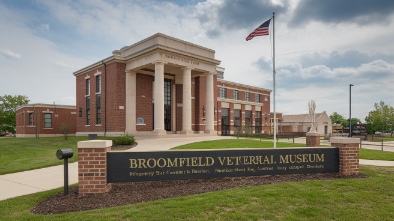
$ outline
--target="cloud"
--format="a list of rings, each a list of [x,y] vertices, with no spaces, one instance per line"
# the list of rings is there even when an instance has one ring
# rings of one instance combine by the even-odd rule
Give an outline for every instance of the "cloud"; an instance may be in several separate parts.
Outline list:
[[[388,82],[394,81],[390,74],[394,72],[394,63],[389,63],[382,60],[374,60],[355,67],[348,67],[330,68],[325,65],[318,65],[307,67],[303,67],[302,63],[294,63],[283,66],[277,67],[277,74],[279,85],[284,88],[294,89],[299,88],[306,87],[310,85],[317,85],[321,88],[331,87],[335,87],[345,82],[356,84],[364,84],[367,80],[369,84],[373,84],[379,87],[378,85],[383,83],[381,79],[385,79],[384,84],[389,87]]]
[[[74,68],[74,66],[68,64],[62,61],[55,61],[55,66],[62,68]]]
[[[50,25],[48,24],[41,24],[38,26],[38,30],[41,32],[45,32],[50,30]]]
[[[325,23],[330,23],[334,24],[341,23],[355,23],[361,26],[372,24],[385,24],[390,20],[390,16],[394,14],[394,1],[386,0],[372,0],[374,1],[366,0],[333,0],[325,1],[305,0],[301,0],[297,6],[292,17],[291,26],[301,26],[312,21],[319,21]]]
[[[5,49],[1,49],[0,52],[0,54],[7,58],[20,60],[22,57],[21,55],[17,53],[10,50]]]
[[[279,13],[283,13],[288,9],[289,1],[276,2],[269,0],[234,0],[230,1],[220,0],[209,0],[202,3],[198,3],[196,7],[196,15],[195,15],[205,29],[208,36],[214,38],[226,33],[230,30],[244,29],[247,28],[252,30],[263,22],[271,17],[273,12]]]

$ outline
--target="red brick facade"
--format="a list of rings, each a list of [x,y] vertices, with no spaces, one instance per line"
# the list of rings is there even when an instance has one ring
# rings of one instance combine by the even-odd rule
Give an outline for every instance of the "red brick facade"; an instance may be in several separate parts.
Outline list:
[[[59,136],[63,135],[63,132],[67,131],[69,135],[75,135],[76,131],[76,116],[77,114],[75,106],[58,105],[44,104],[29,104],[21,107],[17,109],[16,114],[16,133],[17,137],[34,137]]]
[[[126,105],[125,63],[115,61],[105,65],[100,65],[77,75],[76,77],[77,91],[77,108],[78,112],[77,121],[77,133],[82,134],[94,133],[111,135],[124,133],[126,127],[125,123]],[[268,133],[272,133],[272,120],[273,116],[270,112],[270,90],[250,86],[222,80],[218,80],[216,75],[214,75],[214,109],[215,130],[220,134],[222,129],[221,124],[221,111],[223,107],[222,103],[228,103],[229,109],[229,124],[233,126],[233,114],[234,110],[240,107],[241,113],[241,124],[245,126],[245,117],[246,105],[251,113],[250,121],[254,131],[256,124],[256,111],[259,107],[260,132]],[[137,73],[136,76],[136,117],[144,120],[142,124],[137,123],[136,128],[137,131],[153,131],[153,92],[154,76],[149,74]],[[192,130],[202,133],[205,129],[206,89],[206,76],[196,76],[191,78],[192,85],[191,89],[192,97]],[[182,117],[183,89],[182,84],[175,84],[175,78],[173,75],[165,74],[165,78],[171,80],[171,91],[176,94],[171,96],[176,102],[172,102],[172,117],[175,117],[171,124],[171,131],[176,132],[182,131]],[[101,123],[96,122],[97,113],[96,108],[96,98],[97,94],[101,94]],[[90,96],[90,125],[87,124],[87,111],[86,100]],[[101,75],[101,90],[97,93],[96,86],[96,77]],[[220,98],[220,88],[226,88],[226,98]],[[88,78],[90,85],[89,96],[86,91]],[[238,99],[234,99],[234,91],[238,90]],[[260,101],[256,101],[256,93],[260,97]],[[249,100],[246,100],[246,93],[249,93]],[[277,119],[281,118],[281,114],[277,114]],[[230,129],[232,134],[235,129]]]
[[[235,125],[234,110],[240,110],[240,120],[241,128],[247,124],[250,124],[252,133],[273,133],[273,113],[270,113],[270,94],[271,90],[264,89],[222,80],[217,80],[217,86],[215,92],[218,98],[217,105],[217,114],[215,119],[218,123],[218,133],[225,133],[225,127],[228,127],[230,134],[235,133],[237,126]],[[223,109],[228,109],[229,126],[222,126],[223,124],[222,113]],[[250,122],[246,122],[246,111],[250,111]],[[277,113],[277,122],[282,118],[282,113]],[[221,95],[219,90],[224,90],[224,93]],[[258,96],[260,100],[256,100],[256,95]],[[261,126],[256,126],[258,121]],[[237,99],[236,96],[234,91],[237,91]]]
[[[339,154],[340,158],[339,171],[342,175],[358,175],[359,173],[359,148],[360,138],[350,138],[334,137],[330,139],[331,145],[339,148]]]
[[[320,134],[316,133],[306,133],[306,146],[309,147],[320,147]]]
[[[103,141],[95,140],[93,141],[86,141],[78,142],[78,182],[79,196],[84,196],[88,194],[101,193],[108,192],[111,187],[111,184],[107,184],[107,161],[106,152],[111,151],[112,141]]]

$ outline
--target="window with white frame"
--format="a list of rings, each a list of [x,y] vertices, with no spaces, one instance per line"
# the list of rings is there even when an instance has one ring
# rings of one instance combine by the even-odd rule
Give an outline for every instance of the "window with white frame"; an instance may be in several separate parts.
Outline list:
[[[225,88],[220,88],[220,98],[226,98],[227,89]]]
[[[44,113],[44,128],[52,128],[52,113]]]
[[[100,93],[101,91],[101,75],[97,75],[96,78],[96,93]]]
[[[86,79],[86,88],[85,86],[86,90],[85,94],[88,96],[90,95],[90,78]]]
[[[86,96],[86,125],[90,125],[90,96]]]
[[[245,92],[245,101],[250,101],[250,93],[249,92]]]
[[[256,103],[260,103],[260,94],[255,94],[255,101]]]
[[[234,90],[234,100],[238,100],[238,90]]]
[[[96,94],[96,124],[101,124],[101,94]]]
[[[33,113],[29,113],[29,125],[32,126],[34,125],[34,118],[32,117],[34,117]]]

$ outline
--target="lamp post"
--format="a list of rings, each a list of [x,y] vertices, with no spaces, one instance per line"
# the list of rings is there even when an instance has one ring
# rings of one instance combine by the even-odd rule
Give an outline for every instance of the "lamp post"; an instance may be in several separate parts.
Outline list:
[[[348,137],[352,137],[352,132],[351,119],[352,121],[351,114],[351,87],[355,85],[351,84],[349,86],[349,133]]]

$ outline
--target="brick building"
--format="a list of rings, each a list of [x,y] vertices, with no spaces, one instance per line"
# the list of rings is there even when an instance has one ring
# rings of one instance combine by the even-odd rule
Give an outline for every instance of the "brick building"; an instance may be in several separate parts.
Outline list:
[[[222,80],[224,69],[219,67],[220,61],[215,58],[215,51],[210,49],[158,33],[132,45],[113,52],[111,56],[75,72],[76,82],[76,100],[77,114],[76,127],[77,135],[84,135],[92,133],[109,136],[113,135],[134,134],[144,133],[158,135],[164,135],[168,133],[180,133],[184,134],[201,133],[211,134],[222,133],[235,133],[246,128],[251,132],[260,133],[269,133],[271,124],[270,105],[270,90]]]
[[[69,135],[75,135],[76,131],[76,107],[74,106],[63,105],[47,104],[28,104],[24,105],[16,110],[16,137],[38,137],[59,136],[63,135],[63,132],[67,131]]]
[[[311,128],[311,122],[309,114],[301,114],[297,115],[284,115],[283,118],[283,122],[280,123],[280,128],[282,128],[283,132],[286,133],[291,133],[298,134],[302,136],[305,136],[307,132],[309,132]],[[316,126],[315,131],[319,134],[323,136],[327,136],[331,134],[333,130],[333,126],[332,125],[331,120],[325,111],[321,112],[323,113],[316,113],[315,116],[316,120],[315,125]]]

